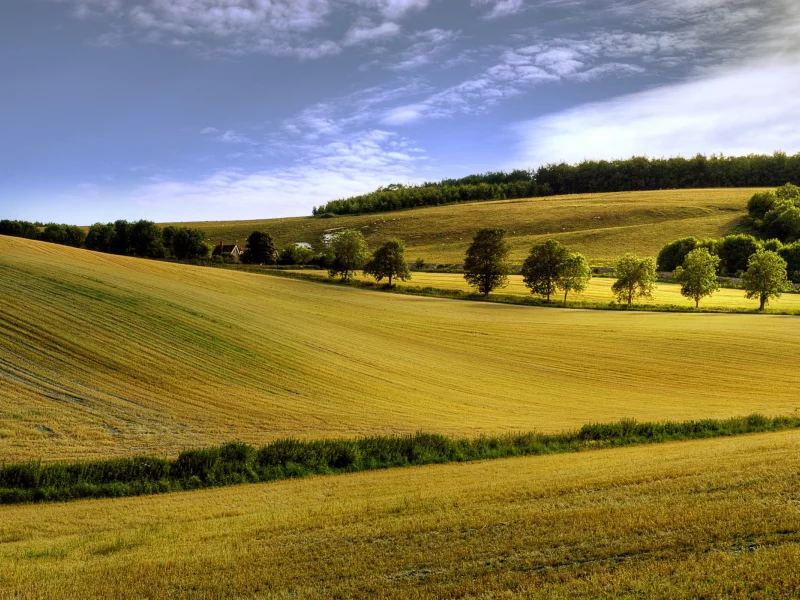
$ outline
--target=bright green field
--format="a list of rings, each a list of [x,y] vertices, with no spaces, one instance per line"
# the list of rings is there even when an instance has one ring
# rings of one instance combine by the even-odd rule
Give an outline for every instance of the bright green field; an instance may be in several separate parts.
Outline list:
[[[244,221],[188,223],[205,231],[212,243],[224,242],[244,245],[248,235],[255,230],[267,230],[276,240],[279,247],[294,242],[318,244],[323,233],[333,228],[357,228],[363,233],[373,248],[389,237],[399,237],[407,243],[409,260],[421,257],[428,263],[461,264],[468,243],[480,227],[502,227],[508,230],[514,262],[522,262],[532,244],[544,238],[556,238],[574,250],[584,253],[593,265],[607,265],[627,251],[654,256],[668,242],[687,236],[716,238],[728,233],[746,213],[746,203],[757,189],[709,189],[579,195],[459,204],[361,216],[320,219],[308,217]]]
[[[440,289],[476,292],[466,282],[462,274],[454,273],[441,273],[413,272],[410,281],[396,283],[400,287],[431,287]],[[723,288],[701,301],[700,308],[729,309],[758,309],[758,300],[747,300],[742,289]],[[614,278],[596,277],[590,280],[585,291],[568,295],[568,304],[578,304],[582,302],[602,303],[617,302],[612,289]],[[658,283],[652,297],[636,299],[636,304],[653,305],[674,305],[686,307],[695,307],[694,301],[681,295],[680,285],[672,283]],[[766,311],[785,312],[800,312],[800,293],[784,293],[780,298],[771,300]],[[530,297],[531,293],[524,283],[521,275],[510,275],[507,287],[496,290],[495,294]],[[298,271],[306,275],[313,274],[322,278],[327,278],[327,273],[323,271]],[[563,303],[563,291],[553,296],[550,300],[555,304]],[[360,274],[355,277],[363,281],[375,281],[369,277]]]
[[[180,265],[97,253],[0,236],[0,455],[4,460],[77,458],[148,453],[174,454],[183,449],[236,439],[258,443],[288,435],[309,437],[433,431],[454,435],[526,430],[561,431],[592,421],[614,421],[626,416],[647,420],[737,416],[757,412],[769,415],[786,414],[798,409],[798,321],[794,316],[625,313],[511,306],[396,295],[226,270]]]

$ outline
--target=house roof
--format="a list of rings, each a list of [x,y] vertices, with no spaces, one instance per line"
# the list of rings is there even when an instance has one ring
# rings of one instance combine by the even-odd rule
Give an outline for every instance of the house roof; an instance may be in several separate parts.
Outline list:
[[[235,251],[239,250],[238,246],[234,244],[235,245],[225,245],[221,243],[214,247],[213,255],[217,255],[225,253],[232,253]]]

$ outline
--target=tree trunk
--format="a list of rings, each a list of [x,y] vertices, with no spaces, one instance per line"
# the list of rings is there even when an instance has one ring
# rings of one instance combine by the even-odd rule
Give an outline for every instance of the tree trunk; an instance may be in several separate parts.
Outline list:
[[[628,306],[632,306],[633,290],[632,288],[629,290],[628,299]]]
[[[391,289],[392,285],[392,275],[390,272],[389,277],[389,286]]]
[[[760,306],[759,310],[762,311],[765,309],[766,299],[767,301],[767,295],[765,294],[761,294],[760,299]]]
[[[699,298],[695,298],[696,302],[696,308],[699,308],[699,300],[700,300]]]
[[[564,303],[565,307],[567,303],[567,297],[568,291],[569,290],[565,289],[564,299]]]

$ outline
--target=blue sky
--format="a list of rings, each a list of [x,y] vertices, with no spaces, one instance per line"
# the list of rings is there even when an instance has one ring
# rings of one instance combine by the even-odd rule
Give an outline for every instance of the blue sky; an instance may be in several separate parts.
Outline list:
[[[0,217],[85,224],[122,218],[173,221],[261,218],[309,214],[312,206],[395,182],[408,183],[500,169],[531,168],[551,161],[717,153],[800,152],[800,3],[793,0],[305,0],[2,0],[0,7]]]

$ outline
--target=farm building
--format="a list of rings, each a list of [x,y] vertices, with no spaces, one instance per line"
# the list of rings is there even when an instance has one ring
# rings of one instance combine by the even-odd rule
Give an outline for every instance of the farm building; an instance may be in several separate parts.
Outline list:
[[[223,256],[228,255],[233,256],[234,259],[238,261],[243,253],[243,251],[236,245],[227,245],[220,241],[218,245],[216,245],[212,253],[212,256]]]

